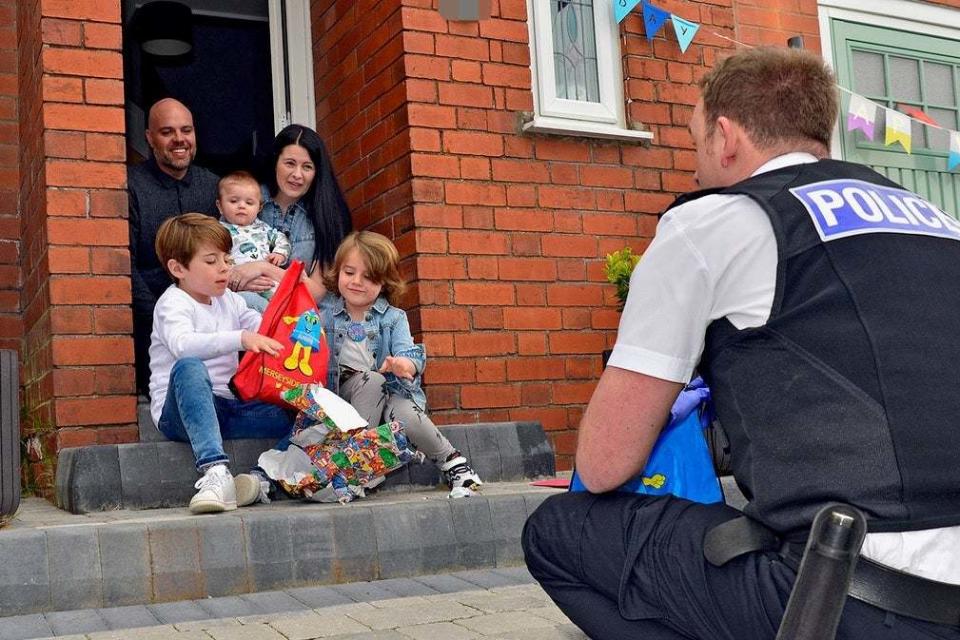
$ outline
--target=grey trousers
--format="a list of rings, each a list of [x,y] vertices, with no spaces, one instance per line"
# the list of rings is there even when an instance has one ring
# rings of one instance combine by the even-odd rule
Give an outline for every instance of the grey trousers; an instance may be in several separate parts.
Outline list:
[[[438,429],[425,413],[410,399],[402,396],[387,393],[385,376],[372,370],[354,374],[340,385],[339,395],[350,403],[369,424],[374,426],[395,420],[399,421],[404,425],[406,435],[415,447],[434,463],[442,463],[456,451],[446,437],[442,435]]]

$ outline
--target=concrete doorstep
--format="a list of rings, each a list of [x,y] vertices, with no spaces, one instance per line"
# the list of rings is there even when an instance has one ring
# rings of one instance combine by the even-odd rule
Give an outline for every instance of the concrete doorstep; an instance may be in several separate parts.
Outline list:
[[[486,483],[482,493],[452,501],[442,489],[401,492],[374,492],[366,498],[346,505],[284,500],[216,515],[193,516],[184,508],[145,510],[120,510],[79,515],[66,513],[39,499],[27,499],[13,523],[0,532],[0,616],[163,603],[302,587],[415,576],[462,570],[513,567],[523,564],[520,537],[525,518],[545,499],[557,490],[532,487],[526,482]]]

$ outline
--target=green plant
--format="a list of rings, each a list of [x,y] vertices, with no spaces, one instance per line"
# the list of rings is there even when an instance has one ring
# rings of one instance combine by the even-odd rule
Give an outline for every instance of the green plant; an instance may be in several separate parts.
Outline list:
[[[620,302],[619,308],[622,310],[628,296],[630,276],[641,256],[633,253],[631,247],[627,247],[607,255],[604,270],[608,281],[616,286],[616,295]]]

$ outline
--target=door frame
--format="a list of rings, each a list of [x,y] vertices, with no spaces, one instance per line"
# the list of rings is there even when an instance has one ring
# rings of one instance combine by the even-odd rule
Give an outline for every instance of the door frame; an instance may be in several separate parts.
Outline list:
[[[279,0],[269,0],[268,4],[271,47],[271,57],[274,103],[274,115],[275,131],[279,132],[286,124],[297,123],[316,129],[316,113],[310,7],[310,2]]]

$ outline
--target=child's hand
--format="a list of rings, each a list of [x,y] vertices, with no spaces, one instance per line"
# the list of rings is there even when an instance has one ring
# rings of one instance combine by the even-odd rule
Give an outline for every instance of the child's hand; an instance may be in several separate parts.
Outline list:
[[[379,373],[385,373],[389,372],[402,379],[413,380],[416,373],[416,369],[414,364],[409,358],[401,357],[387,356],[379,370]]]
[[[279,355],[285,345],[274,339],[252,331],[244,330],[241,334],[241,344],[244,350],[256,353],[266,353],[275,357]]]
[[[277,253],[271,253],[265,258],[268,262],[278,267],[283,265],[286,261],[286,257],[281,254]]]

